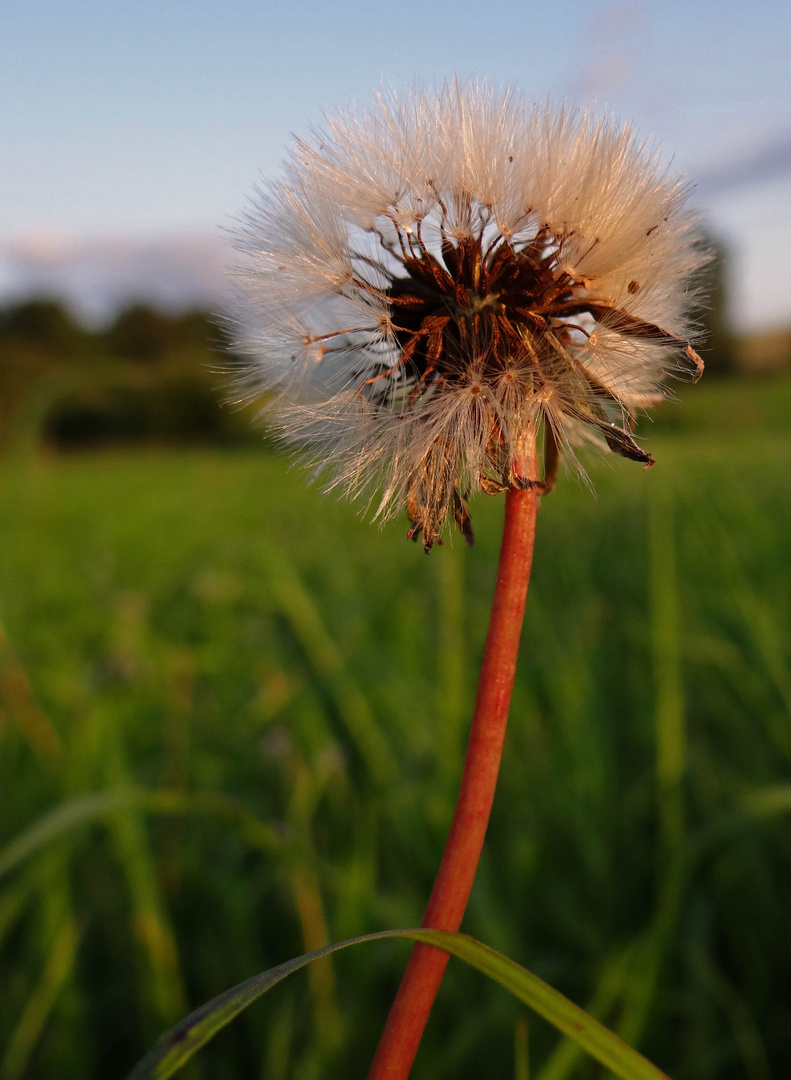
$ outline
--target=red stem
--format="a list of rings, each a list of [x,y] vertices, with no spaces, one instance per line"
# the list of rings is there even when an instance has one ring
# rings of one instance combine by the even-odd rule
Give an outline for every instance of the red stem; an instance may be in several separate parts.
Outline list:
[[[463,771],[460,792],[446,846],[422,925],[429,928],[458,931],[478,867],[493,800],[505,735],[531,567],[539,497],[535,490],[509,490],[506,495],[505,522],[493,606],[483,657],[471,730]],[[432,946],[415,944],[368,1076],[368,1080],[407,1080],[421,1038],[450,955]]]

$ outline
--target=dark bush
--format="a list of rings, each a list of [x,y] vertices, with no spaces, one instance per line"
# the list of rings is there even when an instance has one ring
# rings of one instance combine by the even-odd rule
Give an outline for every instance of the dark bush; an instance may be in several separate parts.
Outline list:
[[[41,349],[68,359],[80,353],[91,343],[92,335],[75,323],[63,305],[53,299],[34,299],[21,304],[10,305],[0,309],[0,343],[21,345]]]
[[[82,393],[69,394],[54,405],[45,420],[42,433],[45,439],[63,448],[74,448],[108,442],[137,440],[152,435],[151,405],[146,392],[134,388],[118,386],[100,390],[91,389]]]
[[[122,359],[146,362],[155,362],[161,360],[170,352],[183,343],[178,320],[143,305],[135,305],[122,312],[104,335],[104,343],[109,354]],[[198,343],[205,346],[205,339]]]

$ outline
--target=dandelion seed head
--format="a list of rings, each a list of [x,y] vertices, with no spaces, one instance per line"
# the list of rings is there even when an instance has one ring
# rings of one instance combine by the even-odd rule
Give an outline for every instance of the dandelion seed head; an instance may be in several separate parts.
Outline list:
[[[519,460],[526,434],[543,428],[547,446],[575,461],[574,446],[591,441],[648,466],[654,460],[633,438],[634,412],[657,402],[667,375],[699,375],[703,367],[690,344],[691,283],[704,258],[683,182],[667,173],[653,148],[607,117],[526,102],[515,90],[453,81],[438,88],[377,97],[367,109],[334,113],[309,139],[296,141],[282,179],[259,190],[237,236],[247,264],[239,273],[240,313],[237,318],[239,349],[252,358],[243,377],[250,395],[267,398],[266,416],[286,441],[304,448],[316,471],[352,496],[381,491],[376,514],[383,519],[407,507],[414,537],[421,535],[427,550],[439,540],[448,515],[468,524],[466,497],[478,490],[496,492],[542,481],[523,475]]]

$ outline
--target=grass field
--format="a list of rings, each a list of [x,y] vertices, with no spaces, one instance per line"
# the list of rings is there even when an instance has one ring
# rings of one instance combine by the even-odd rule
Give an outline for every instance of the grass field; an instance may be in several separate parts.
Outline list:
[[[419,923],[452,813],[494,577],[503,500],[480,497],[473,505],[476,548],[457,543],[425,555],[404,540],[405,522],[378,531],[265,451],[154,451],[8,459],[0,488],[0,963],[0,1076],[5,1080],[122,1078],[160,1032],[194,1006],[249,975],[331,940]],[[481,869],[463,929],[529,967],[621,1032],[677,1080],[768,1080],[791,1074],[791,632],[791,441],[787,430],[791,382],[713,384],[662,416],[649,443],[658,463],[652,472],[613,459],[591,463],[595,497],[571,476],[544,502],[503,772]],[[284,983],[229,1028],[183,1074],[196,1079],[363,1077],[407,954],[406,944],[387,941],[351,950]],[[602,1074],[493,984],[453,961],[414,1071],[415,1080],[594,1078]]]

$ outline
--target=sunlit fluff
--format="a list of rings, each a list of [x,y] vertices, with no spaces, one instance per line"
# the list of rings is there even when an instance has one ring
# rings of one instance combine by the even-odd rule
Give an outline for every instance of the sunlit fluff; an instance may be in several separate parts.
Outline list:
[[[656,402],[666,375],[686,371],[697,378],[703,366],[689,344],[690,281],[703,260],[682,182],[667,174],[651,148],[609,119],[527,103],[515,91],[454,82],[437,89],[378,98],[369,109],[331,115],[309,140],[296,142],[282,178],[260,190],[237,238],[247,264],[240,272],[239,348],[251,360],[241,381],[246,395],[264,395],[267,420],[290,442],[305,447],[315,467],[352,496],[379,491],[378,515],[387,516],[406,506],[415,539],[421,533],[427,550],[439,539],[450,508],[469,543],[472,539],[466,497],[535,484],[543,492],[552,486],[560,452],[587,438],[648,466],[654,460],[632,437],[635,410]],[[525,437],[543,431],[543,477],[525,475]]]

